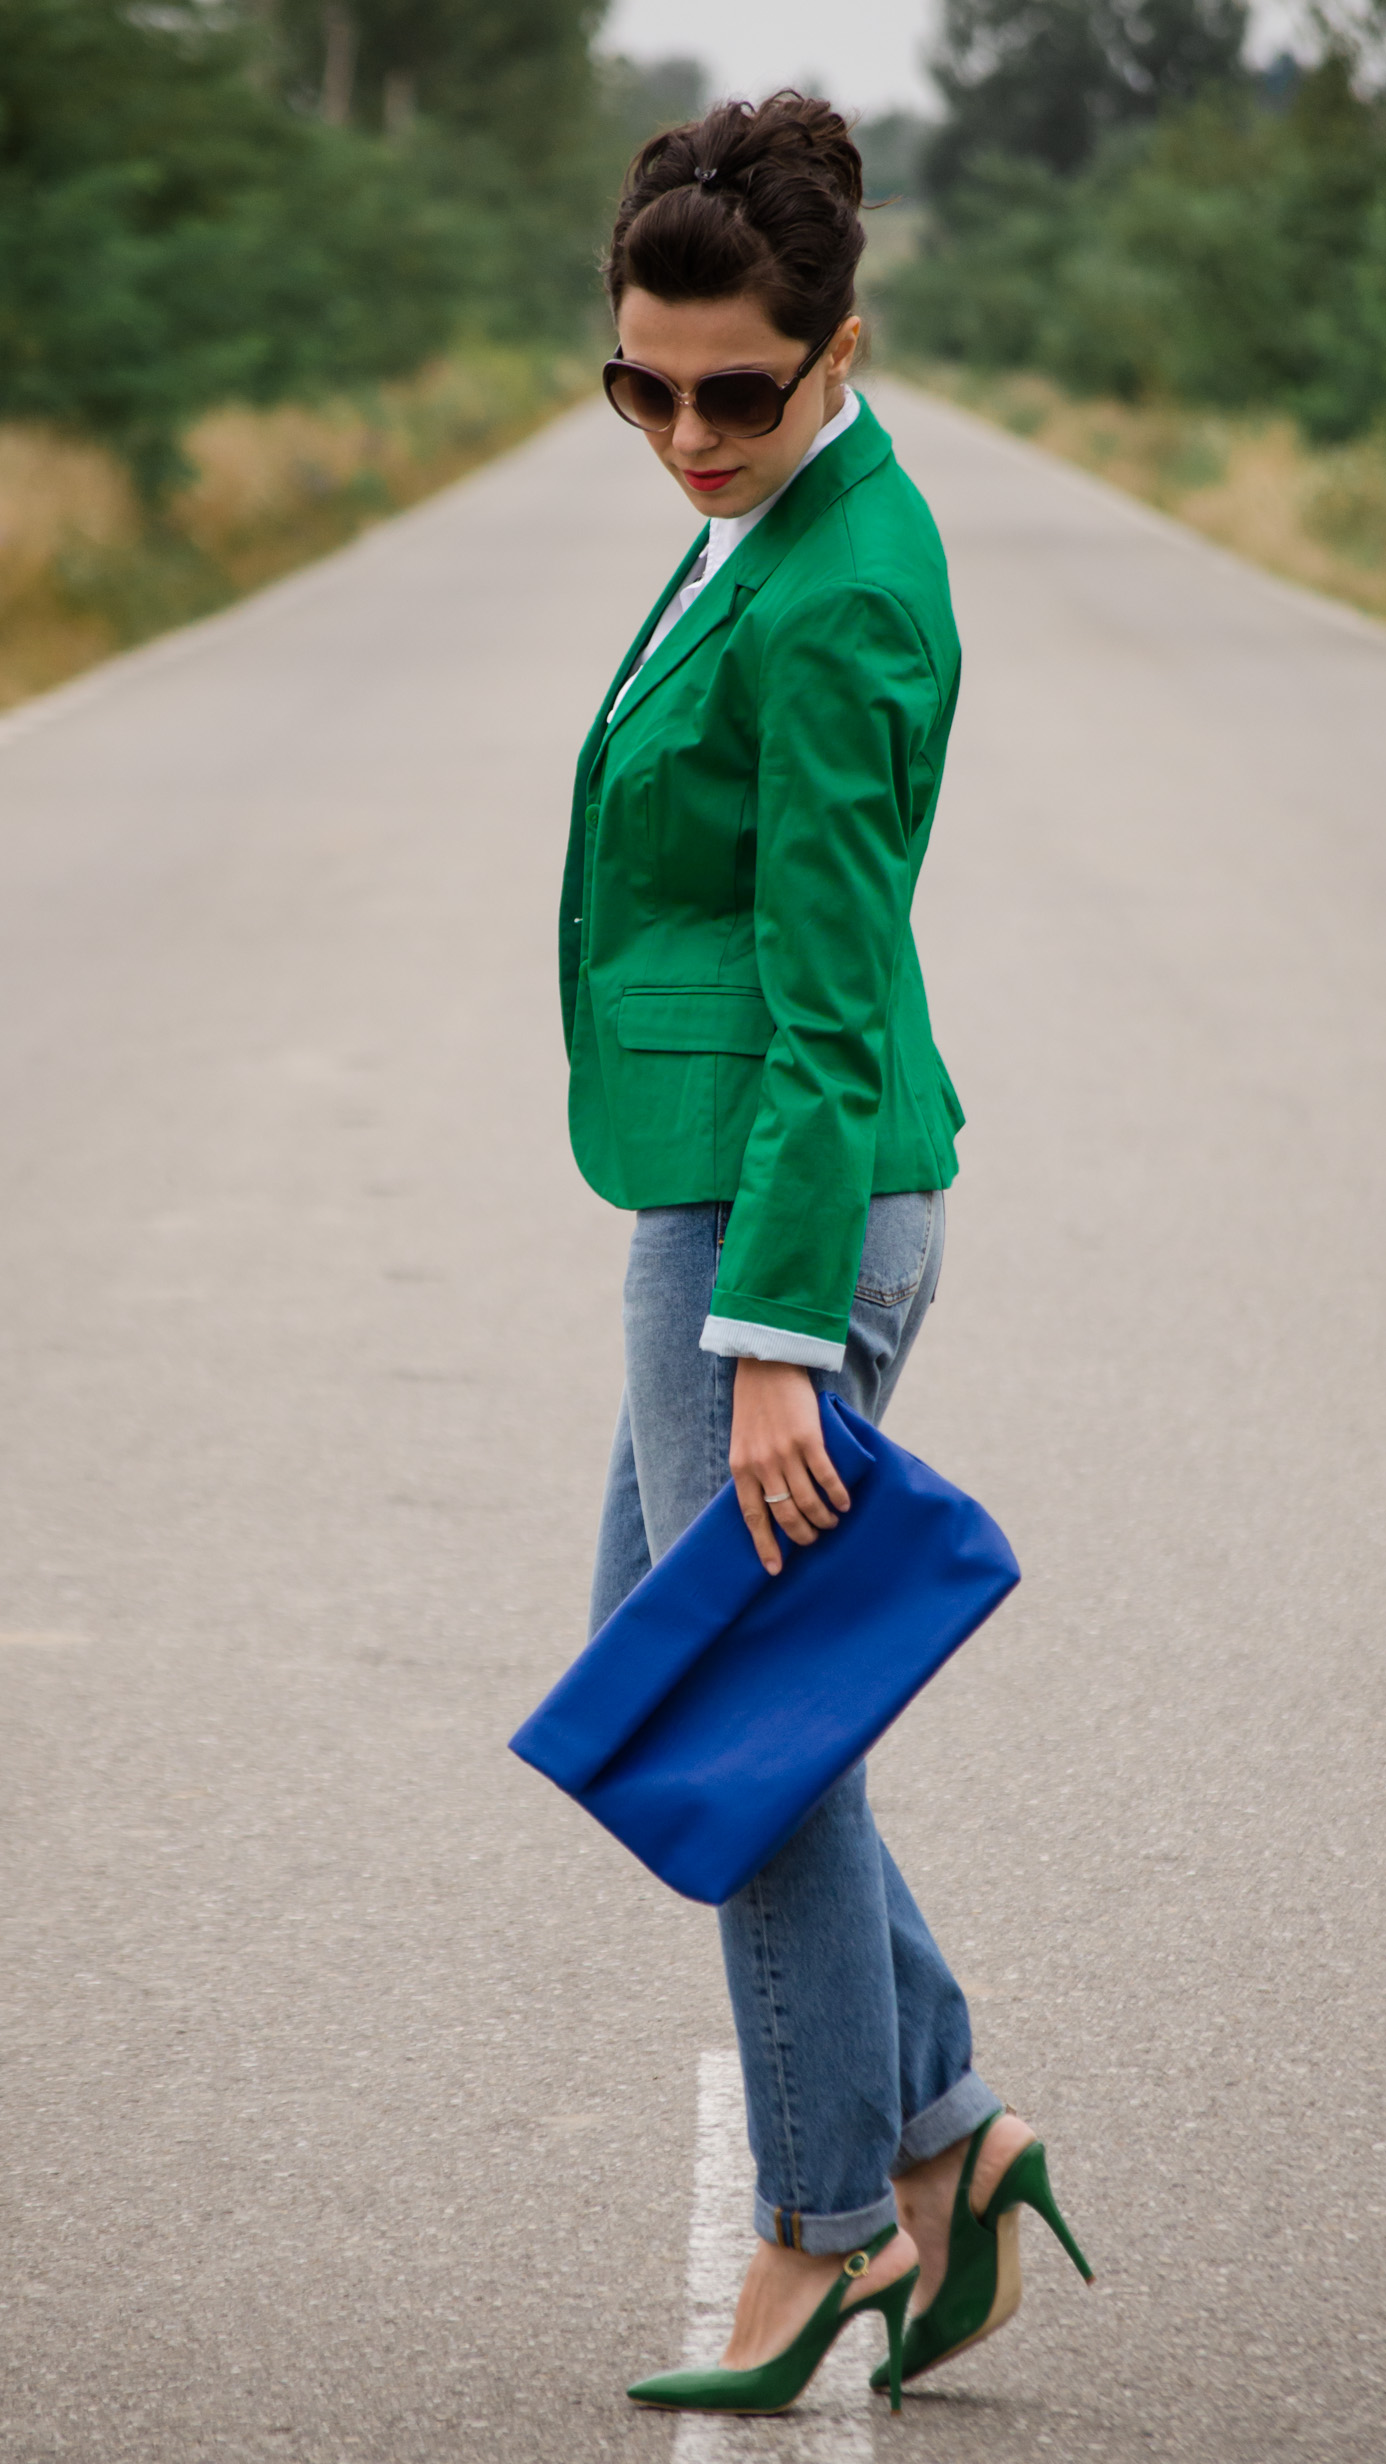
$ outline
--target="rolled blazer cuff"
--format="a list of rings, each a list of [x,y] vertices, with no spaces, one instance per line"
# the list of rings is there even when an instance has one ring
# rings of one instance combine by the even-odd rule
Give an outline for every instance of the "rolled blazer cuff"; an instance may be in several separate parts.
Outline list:
[[[842,1367],[846,1344],[788,1329],[758,1323],[708,1315],[700,1339],[700,1349],[725,1357],[746,1357],[787,1363],[834,1372]]]

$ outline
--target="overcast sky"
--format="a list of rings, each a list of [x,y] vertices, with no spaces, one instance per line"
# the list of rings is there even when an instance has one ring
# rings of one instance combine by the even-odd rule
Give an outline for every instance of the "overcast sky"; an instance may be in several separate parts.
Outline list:
[[[705,61],[718,91],[757,97],[779,85],[812,85],[849,110],[873,114],[895,108],[927,109],[928,91],[918,60],[924,31],[933,14],[928,0],[696,0],[615,0],[602,31],[602,47],[644,60],[680,54]],[[1284,39],[1296,0],[1258,0],[1256,13],[1262,27],[1257,53],[1273,52]]]

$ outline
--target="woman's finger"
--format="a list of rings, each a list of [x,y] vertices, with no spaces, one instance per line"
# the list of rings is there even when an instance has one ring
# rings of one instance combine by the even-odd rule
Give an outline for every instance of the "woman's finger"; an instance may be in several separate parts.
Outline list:
[[[786,1536],[800,1546],[807,1546],[818,1537],[818,1531],[800,1507],[792,1492],[787,1496],[774,1495],[770,1510]]]
[[[806,1460],[799,1456],[786,1466],[785,1484],[790,1488],[793,1502],[802,1517],[818,1531],[835,1528],[839,1517],[820,1492]],[[782,1511],[777,1507],[773,1510],[778,1514]]]
[[[848,1511],[851,1504],[850,1494],[820,1441],[806,1445],[803,1451],[806,1468],[831,1504],[839,1513]]]
[[[782,1567],[782,1556],[760,1481],[753,1473],[743,1472],[735,1475],[735,1485],[739,1504],[750,1535],[763,1565],[770,1574],[778,1574]]]

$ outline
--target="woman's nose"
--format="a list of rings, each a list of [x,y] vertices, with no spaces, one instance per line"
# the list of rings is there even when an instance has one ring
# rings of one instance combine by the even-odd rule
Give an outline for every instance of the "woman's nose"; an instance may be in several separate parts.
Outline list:
[[[720,440],[720,432],[711,427],[698,413],[691,404],[681,404],[671,434],[672,449],[678,458],[690,458],[714,448]]]

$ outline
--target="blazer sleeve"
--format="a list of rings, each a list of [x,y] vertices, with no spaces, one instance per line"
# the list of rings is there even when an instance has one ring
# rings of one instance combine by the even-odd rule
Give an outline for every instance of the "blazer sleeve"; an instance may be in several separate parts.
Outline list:
[[[774,1028],[702,1342],[706,1350],[785,1359],[831,1370],[841,1365],[872,1189],[885,1027],[897,957],[908,932],[914,876],[911,847],[916,782],[942,697],[926,647],[908,610],[886,589],[862,582],[806,594],[775,623],[766,640],[760,674],[755,924],[758,971]]]

